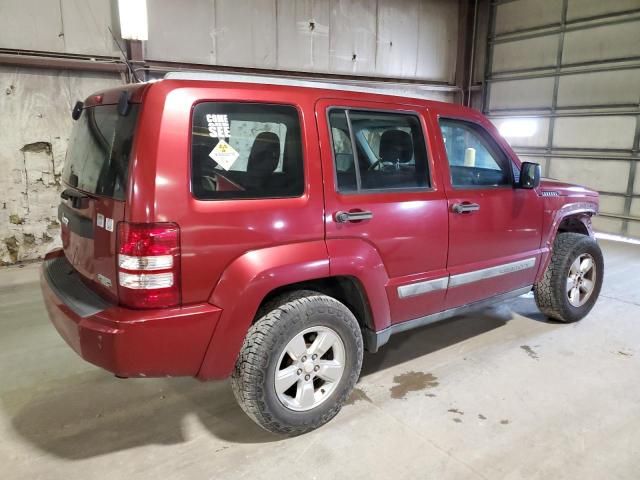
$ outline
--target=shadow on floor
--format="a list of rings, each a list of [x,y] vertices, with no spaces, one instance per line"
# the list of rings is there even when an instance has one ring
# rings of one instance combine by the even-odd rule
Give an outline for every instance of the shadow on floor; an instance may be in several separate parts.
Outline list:
[[[178,444],[186,441],[184,430],[195,421],[205,427],[213,436],[230,443],[261,443],[278,441],[284,439],[264,431],[250,420],[237,405],[227,381],[202,383],[190,378],[144,379],[119,380],[100,370],[91,371],[54,379],[49,382],[16,392],[10,392],[2,396],[2,404],[18,434],[40,449],[58,457],[75,460],[87,458],[150,444]],[[517,299],[513,305],[508,304],[394,336],[378,354],[365,354],[362,377],[370,374],[430,353],[500,327],[512,318],[512,309],[531,318],[536,316],[535,312],[529,312],[532,299]]]

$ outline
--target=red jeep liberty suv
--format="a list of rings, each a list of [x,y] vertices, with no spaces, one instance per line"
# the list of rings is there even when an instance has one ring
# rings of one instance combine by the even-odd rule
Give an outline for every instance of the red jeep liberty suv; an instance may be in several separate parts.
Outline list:
[[[162,80],[99,92],[76,104],[72,116],[76,120],[65,163],[59,215],[63,247],[46,254],[40,282],[49,316],[62,337],[82,358],[121,377],[193,376],[203,380],[230,378],[240,407],[258,424],[274,433],[301,434],[324,424],[337,414],[359,377],[364,349],[375,353],[392,335],[532,291],[543,314],[562,323],[579,320],[591,310],[601,290],[604,260],[592,233],[591,218],[598,210],[598,194],[590,189],[541,179],[539,165],[521,162],[490,122],[478,112],[456,105],[316,82],[215,74],[175,73]]]

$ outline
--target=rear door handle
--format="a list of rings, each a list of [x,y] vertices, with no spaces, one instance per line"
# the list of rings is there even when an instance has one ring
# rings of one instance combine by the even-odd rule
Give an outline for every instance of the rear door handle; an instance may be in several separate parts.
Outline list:
[[[366,220],[373,218],[373,213],[369,211],[357,211],[351,212],[339,211],[335,213],[335,221],[338,223],[356,222]]]
[[[469,213],[477,211],[480,209],[480,205],[475,203],[465,202],[453,204],[452,208],[453,212],[458,214]]]

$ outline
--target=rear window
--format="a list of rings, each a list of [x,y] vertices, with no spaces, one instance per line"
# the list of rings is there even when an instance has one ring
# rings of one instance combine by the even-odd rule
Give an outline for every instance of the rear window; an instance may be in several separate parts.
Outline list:
[[[86,108],[74,126],[67,153],[63,173],[63,181],[71,186],[88,193],[124,200],[128,174],[129,161],[139,106],[131,105],[128,115],[122,116],[118,114],[116,105],[105,105]]]
[[[208,102],[195,105],[192,122],[192,192],[197,199],[228,199],[296,197],[302,195],[304,186],[300,123],[297,110],[292,106],[246,103]]]

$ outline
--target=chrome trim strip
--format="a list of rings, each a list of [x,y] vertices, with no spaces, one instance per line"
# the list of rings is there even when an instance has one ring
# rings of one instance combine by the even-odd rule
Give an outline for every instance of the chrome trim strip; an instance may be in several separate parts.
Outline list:
[[[394,324],[380,331],[375,332],[368,329],[364,329],[367,342],[367,350],[374,353],[383,345],[388,342],[391,335],[427,325],[459,315],[468,313],[530,292],[533,287],[532,284],[524,287],[504,293],[482,300],[425,316],[400,323]]]
[[[411,284],[399,286],[397,289],[398,296],[400,299],[445,289],[447,288],[449,279],[448,277],[444,277],[426,281],[422,281]]]
[[[443,277],[431,280],[418,282],[397,287],[397,291],[398,297],[402,299],[423,294],[458,286],[474,282],[521,271],[534,267],[536,263],[536,258],[532,257],[527,259],[517,261],[451,276],[452,277]]]
[[[449,287],[454,287],[474,282],[508,274],[513,273],[535,267],[536,260],[535,256],[530,258],[487,268],[473,271],[451,276],[449,282]]]

